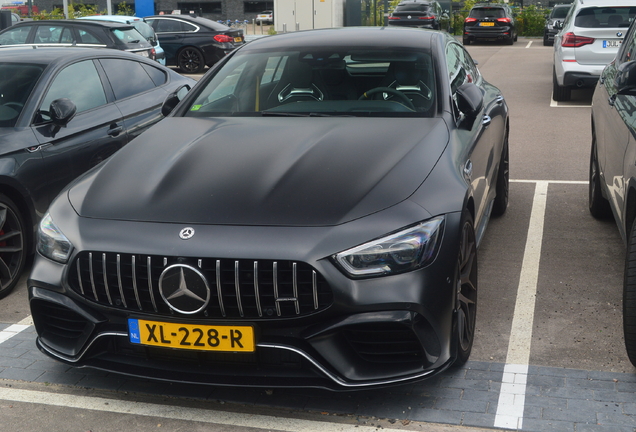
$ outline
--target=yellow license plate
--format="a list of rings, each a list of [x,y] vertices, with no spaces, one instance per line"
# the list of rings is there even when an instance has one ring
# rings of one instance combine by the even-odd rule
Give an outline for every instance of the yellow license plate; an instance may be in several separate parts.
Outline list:
[[[242,42],[242,37],[235,37],[234,40],[236,42]]]
[[[221,326],[182,324],[133,319],[128,319],[129,339],[131,343],[189,350],[241,352],[255,352],[254,331],[252,326]]]
[[[480,26],[493,26],[496,25],[492,22],[482,22],[481,21]]]

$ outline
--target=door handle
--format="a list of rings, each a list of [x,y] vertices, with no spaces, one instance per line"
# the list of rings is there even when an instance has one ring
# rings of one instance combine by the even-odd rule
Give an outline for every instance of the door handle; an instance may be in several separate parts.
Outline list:
[[[123,131],[123,127],[115,124],[110,126],[112,127],[107,132],[109,136],[116,137]]]
[[[485,114],[482,118],[482,125],[487,126],[490,124],[492,120],[490,116],[486,115]]]

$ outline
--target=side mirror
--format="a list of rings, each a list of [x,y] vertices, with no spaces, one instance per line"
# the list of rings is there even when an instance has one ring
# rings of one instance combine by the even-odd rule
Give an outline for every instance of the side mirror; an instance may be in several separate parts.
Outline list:
[[[169,95],[165,100],[162,106],[161,111],[164,117],[170,114],[179,103],[184,98],[191,88],[190,86],[186,84],[180,87],[174,92]]]
[[[480,112],[483,106],[483,95],[479,87],[472,83],[466,83],[459,87],[456,92],[457,98],[458,109],[468,118],[474,119]]]
[[[68,98],[61,98],[55,100],[51,102],[49,110],[49,114],[52,122],[57,126],[62,127],[66,126],[74,117],[77,111],[76,105]]]
[[[561,30],[563,27],[563,21],[560,21],[558,20],[554,22],[553,27],[558,30]]]
[[[618,66],[616,75],[614,80],[617,94],[636,94],[636,61],[629,61],[625,62]]]

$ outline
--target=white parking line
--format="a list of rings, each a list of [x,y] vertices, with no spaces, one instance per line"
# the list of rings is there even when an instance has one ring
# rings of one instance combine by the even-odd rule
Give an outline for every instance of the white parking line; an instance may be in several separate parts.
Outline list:
[[[509,429],[522,429],[526,385],[529,361],[539,268],[548,188],[550,181],[537,181],[536,185],[523,260],[518,288],[506,361],[498,403],[494,426]]]
[[[28,317],[22,320],[16,324],[14,324],[1,331],[0,332],[0,344],[8,340],[17,334],[26,329],[34,323],[30,315]]]
[[[5,387],[0,387],[0,400],[46,405],[115,413],[153,417],[250,428],[255,428],[262,430],[298,432],[377,432],[379,427],[353,424],[335,423],[243,413],[228,412],[197,408],[193,408],[113,399],[36,391]],[[397,431],[401,429],[381,428],[386,431]]]
[[[558,102],[551,98],[550,107],[563,108],[591,108],[591,104],[584,104],[582,105],[575,102]]]
[[[525,48],[527,49],[530,48],[533,42],[534,41],[529,41]]]

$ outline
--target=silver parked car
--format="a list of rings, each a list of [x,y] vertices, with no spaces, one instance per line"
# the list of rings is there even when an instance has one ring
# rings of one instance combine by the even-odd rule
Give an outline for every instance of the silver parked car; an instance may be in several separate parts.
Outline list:
[[[566,101],[570,99],[572,88],[594,87],[604,67],[615,57],[630,24],[636,14],[636,0],[575,0],[559,32],[555,37],[554,48],[553,99],[557,101]]]

